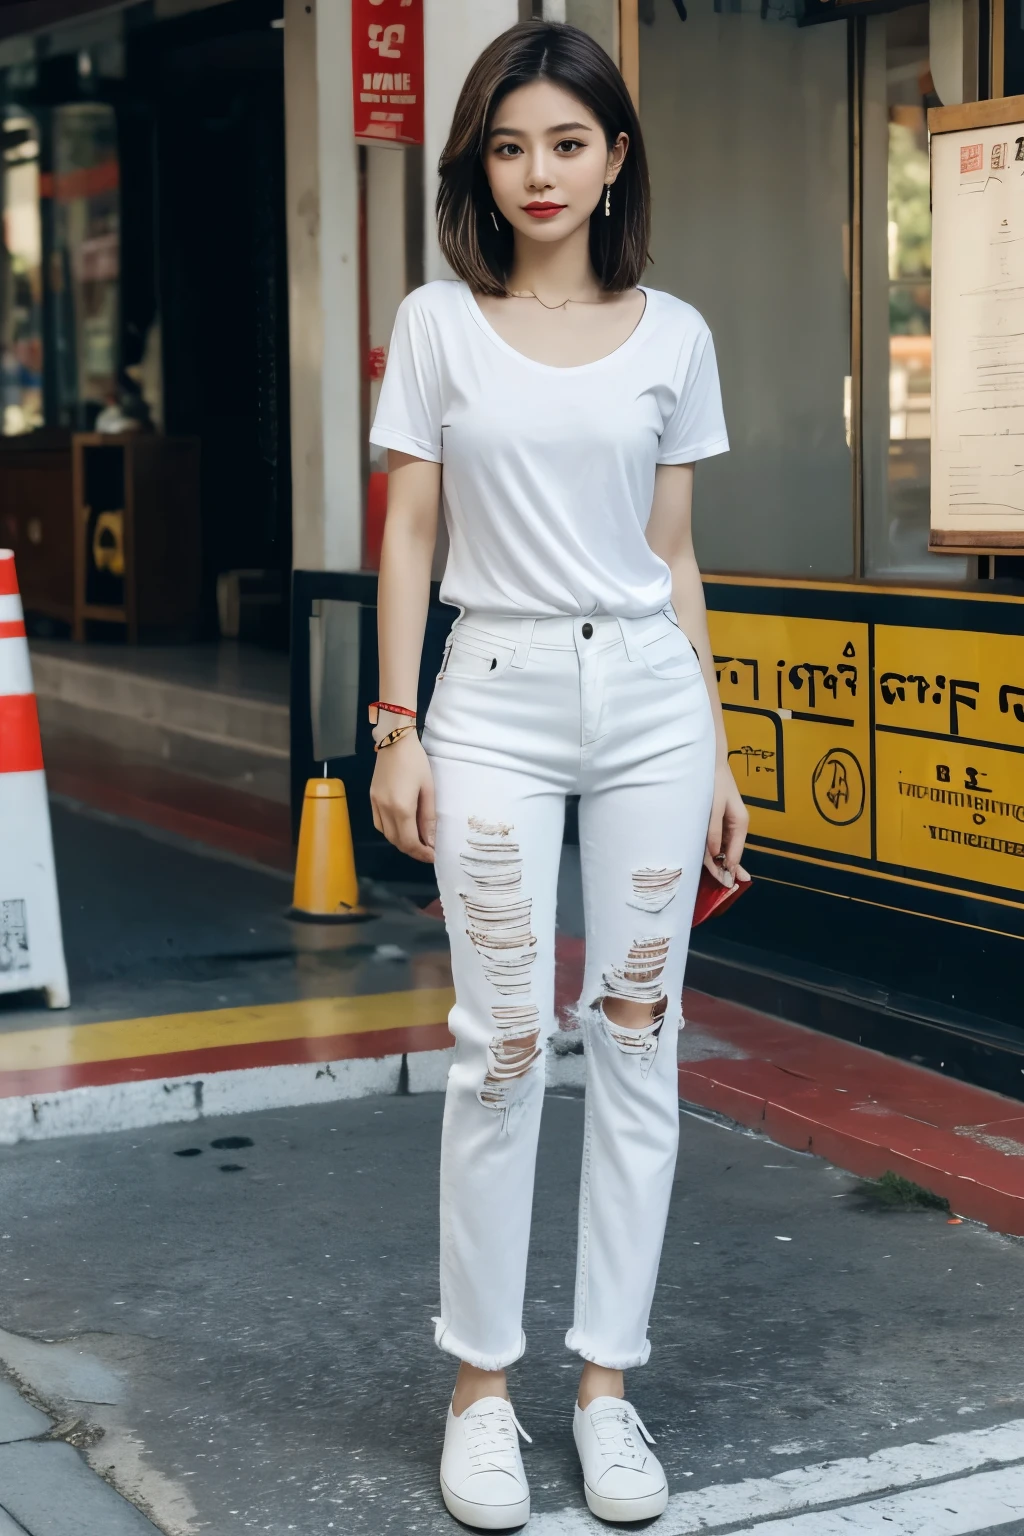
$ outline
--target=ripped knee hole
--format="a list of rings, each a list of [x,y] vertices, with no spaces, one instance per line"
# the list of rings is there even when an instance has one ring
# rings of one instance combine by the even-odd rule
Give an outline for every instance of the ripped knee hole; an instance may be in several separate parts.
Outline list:
[[[670,937],[662,935],[634,939],[622,966],[610,966],[603,974],[604,994],[591,1005],[611,1040],[623,1054],[639,1058],[641,1075],[646,1077],[654,1061],[668,1005],[662,978],[670,946]],[[628,1004],[630,1014],[636,1008],[642,1015],[637,1023],[629,1023],[615,1003]],[[616,1018],[607,1012],[609,1002],[620,1016]]]

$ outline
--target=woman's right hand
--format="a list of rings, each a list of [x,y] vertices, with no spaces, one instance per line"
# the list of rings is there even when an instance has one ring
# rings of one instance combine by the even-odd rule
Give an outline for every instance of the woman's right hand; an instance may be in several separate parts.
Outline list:
[[[392,745],[378,752],[370,792],[374,825],[397,849],[422,862],[433,862],[436,819],[433,783],[429,760],[416,733],[413,729]]]

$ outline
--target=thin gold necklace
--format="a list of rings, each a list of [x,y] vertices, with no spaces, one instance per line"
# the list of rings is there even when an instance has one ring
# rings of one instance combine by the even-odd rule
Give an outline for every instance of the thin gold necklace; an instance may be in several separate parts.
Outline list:
[[[566,309],[569,303],[592,305],[602,304],[605,300],[578,300],[570,297],[558,304],[548,304],[541,300],[537,294],[531,291],[521,291],[509,290],[509,295],[513,297],[526,298],[532,298],[547,310]]]

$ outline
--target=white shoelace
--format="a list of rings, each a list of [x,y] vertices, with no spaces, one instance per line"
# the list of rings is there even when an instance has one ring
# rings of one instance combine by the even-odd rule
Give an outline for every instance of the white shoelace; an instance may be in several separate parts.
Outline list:
[[[613,1464],[641,1469],[646,1458],[644,1447],[636,1439],[635,1432],[637,1428],[648,1444],[653,1445],[655,1441],[631,1405],[624,1403],[618,1407],[610,1407],[599,1409],[591,1415],[591,1421],[602,1455]]]
[[[517,1449],[516,1430],[529,1443],[533,1442],[519,1422],[510,1403],[474,1412],[470,1408],[464,1416],[467,1450],[474,1471],[487,1470],[517,1471]]]

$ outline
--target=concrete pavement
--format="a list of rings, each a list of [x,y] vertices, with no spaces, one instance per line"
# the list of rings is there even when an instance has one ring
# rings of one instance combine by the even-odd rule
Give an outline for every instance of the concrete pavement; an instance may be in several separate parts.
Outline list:
[[[251,1532],[430,1536],[454,1529],[437,1497],[437,1460],[453,1363],[433,1348],[430,1315],[437,1309],[436,1212],[440,1095],[400,1095],[0,1149],[0,1355],[57,1421],[78,1421],[83,1455],[169,1536]],[[683,1112],[681,1156],[652,1329],[652,1361],[629,1381],[635,1403],[658,1442],[676,1500],[660,1531],[761,1530],[772,1535],[831,1536],[820,1505],[841,1506],[845,1532],[1024,1532],[1024,1506],[1012,1508],[1024,1475],[1024,1378],[1019,1315],[1024,1246],[936,1209],[890,1205],[852,1176],[751,1134]],[[542,1134],[526,1317],[529,1351],[511,1377],[517,1412],[535,1441],[526,1451],[538,1536],[574,1536],[596,1528],[584,1518],[570,1431],[577,1363],[562,1346],[571,1306],[582,1100],[549,1093]],[[80,1527],[12,1511],[31,1536],[78,1536]],[[797,1475],[797,1469],[840,1458],[843,1468]],[[969,1436],[932,1448],[932,1436]],[[85,1379],[67,1373],[77,1357]]]
[[[287,887],[280,876],[93,812],[85,816],[55,808],[55,832],[73,995],[73,1008],[57,1017],[14,997],[0,1005],[0,1143],[57,1136],[394,1091],[401,1080],[417,1091],[442,1086],[451,1051],[446,1018],[453,999],[444,926],[396,891],[366,887],[363,898],[375,918],[341,928],[288,923],[282,913]],[[680,1097],[726,1114],[796,1150],[811,1150],[869,1178],[893,1171],[942,1195],[955,1211],[1008,1233],[1024,1234],[1024,1111],[1016,1101],[731,1003],[686,992]],[[549,1085],[578,1086],[584,1081],[580,1041],[570,1016],[582,982],[584,941],[578,859],[570,847],[561,862],[555,1000],[571,1028],[556,1035],[547,1065]]]
[[[453,1363],[433,1349],[430,1316],[436,1309],[436,1159],[441,1103],[445,1059],[448,961],[442,925],[382,891],[378,920],[319,939],[285,923],[286,880],[116,822],[56,809],[55,834],[75,1007],[59,1016],[5,1002],[0,1011],[0,1094],[34,1073],[21,1103],[35,1130],[95,1078],[167,1100],[148,1129],[0,1146],[0,1536],[191,1536],[262,1532],[439,1533],[453,1529],[437,1498],[437,1459]],[[1011,1101],[981,1116],[991,1097],[747,1011],[690,996],[680,1088],[753,1127],[683,1108],[681,1158],[652,1331],[654,1354],[630,1388],[668,1469],[674,1496],[659,1536],[756,1531],[763,1536],[1024,1536],[1024,1362],[1018,1342],[1022,1243],[898,1197],[760,1135],[820,1127],[829,1099],[845,1094],[847,1121],[878,1127],[876,1172],[908,1153],[889,1126],[897,1110],[933,1150],[939,1129],[977,1162],[973,1140],[1018,1170],[1021,1119]],[[516,1407],[536,1442],[527,1452],[538,1536],[584,1536],[598,1528],[583,1511],[570,1427],[576,1364],[561,1344],[571,1303],[583,1058],[563,1055],[544,1118],[527,1308],[528,1354],[512,1376]],[[255,1111],[236,1091],[232,1116],[215,1113],[222,1085],[262,1073],[303,1073],[337,1101]],[[561,904],[560,997],[579,987],[579,900],[567,860]],[[198,1101],[183,1115],[164,1074],[179,1047]],[[374,1097],[344,1100],[333,1072],[359,1067]],[[61,1100],[46,1072],[71,1085]]]

